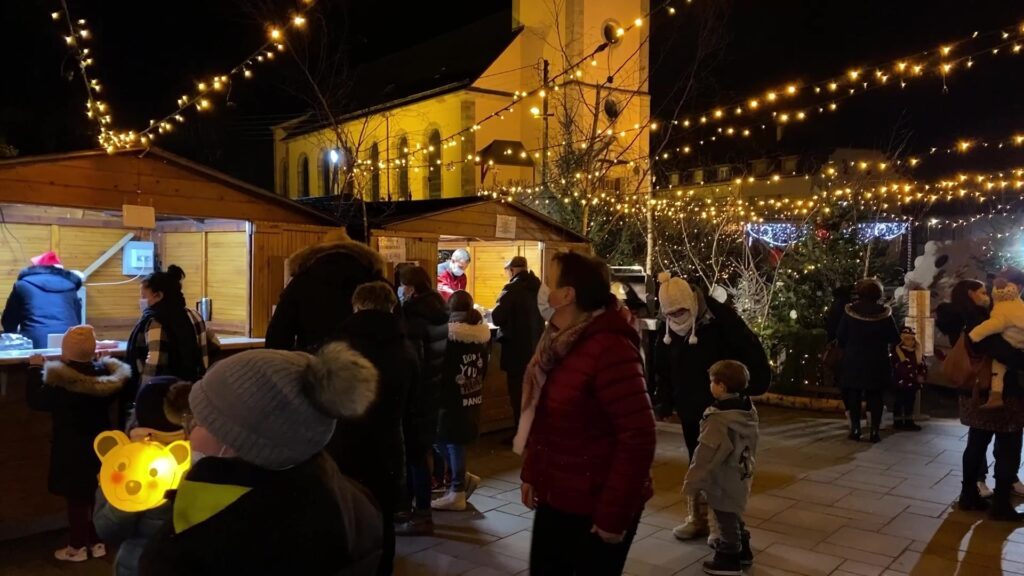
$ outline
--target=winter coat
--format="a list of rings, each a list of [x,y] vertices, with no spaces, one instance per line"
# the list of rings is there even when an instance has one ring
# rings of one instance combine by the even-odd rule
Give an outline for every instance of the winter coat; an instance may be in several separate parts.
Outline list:
[[[655,420],[646,390],[637,334],[612,305],[594,318],[559,364],[549,371],[541,392],[526,448],[521,479],[533,486],[538,502],[563,512],[590,517],[598,527],[608,532],[622,533],[634,522],[653,493],[650,472],[656,445]]]
[[[343,241],[312,246],[294,253],[288,261],[291,280],[282,293],[266,333],[266,348],[314,352],[326,343],[338,339],[341,334],[341,325],[352,314],[351,299],[356,288],[361,284],[384,279],[384,262],[380,255],[365,245],[354,241]]]
[[[491,333],[487,324],[483,323],[473,325],[456,320],[457,314],[452,314],[452,321],[448,326],[448,339],[441,382],[440,403],[437,438],[438,442],[466,445],[475,442],[478,438],[481,407],[483,402],[483,385],[489,362],[489,348]]]
[[[912,350],[905,350],[898,344],[892,349],[891,358],[893,365],[894,381],[897,389],[908,390],[918,390],[927,375],[927,367],[920,355],[920,349]]]
[[[32,340],[34,349],[47,348],[48,334],[65,334],[67,329],[82,323],[82,303],[76,292],[83,286],[79,276],[62,268],[51,266],[30,266],[21,271],[8,299],[0,321],[5,332],[18,333]]]
[[[733,396],[716,402],[706,410],[700,428],[699,444],[685,478],[683,492],[687,496],[696,496],[702,491],[706,494],[709,507],[714,510],[738,514],[742,514],[745,510],[753,477],[759,433],[757,411],[747,396]]]
[[[746,366],[751,376],[747,394],[757,396],[767,391],[771,381],[771,370],[767,355],[759,340],[733,308],[705,296],[702,291],[694,289],[698,304],[695,335],[696,341],[692,343],[688,338],[674,334],[669,344],[658,338],[656,359],[659,381],[658,388],[658,405],[669,404],[668,392],[681,420],[697,423],[702,417],[706,409],[715,402],[710,390],[708,371],[714,363],[726,359],[739,361]]]
[[[110,413],[114,399],[131,376],[130,368],[119,360],[107,357],[102,360],[86,363],[51,361],[40,367],[30,366],[26,395],[29,406],[35,410],[51,412],[52,418],[52,432],[48,489],[55,495],[73,498],[91,498],[96,489],[100,463],[93,449],[94,438],[101,432],[113,428]]]
[[[829,343],[837,338],[839,325],[845,312],[846,305],[850,303],[852,298],[852,287],[848,285],[836,287],[832,291],[833,299],[826,313],[825,320],[825,329]]]
[[[196,382],[203,376],[209,366],[209,354],[208,331],[205,321],[185,303],[183,295],[168,296],[153,306],[146,309],[141,318],[132,331],[127,344],[126,361],[133,370],[132,384],[125,392],[129,394],[128,401],[134,401],[134,395],[143,381],[156,376],[173,376],[185,382]]]
[[[115,563],[115,576],[137,576],[139,572],[139,560],[148,541],[166,524],[172,520],[172,504],[168,502],[154,508],[134,513],[122,511],[109,504],[101,490],[96,490],[96,506],[93,518],[93,524],[101,540],[108,545],[119,545]]]
[[[144,576],[184,575],[209,576],[228,574],[299,574],[313,576],[359,576],[375,574],[381,552],[382,530],[380,513],[363,487],[341,474],[331,458],[322,451],[308,460],[293,467],[275,471],[263,469],[236,458],[207,457],[196,463],[179,486],[173,502],[173,520],[165,524],[148,542],[140,560],[140,574]]]
[[[416,387],[416,396],[410,399],[411,405],[405,424],[406,449],[408,454],[418,454],[427,450],[434,442],[437,429],[440,390],[448,333],[449,316],[445,303],[439,294],[433,292],[425,294],[414,295],[403,303],[402,312],[407,334],[420,363],[419,380]]]
[[[837,336],[838,345],[844,351],[840,367],[840,387],[845,388],[869,390],[882,390],[890,388],[894,383],[892,366],[889,356],[890,347],[898,343],[900,339],[899,332],[889,307],[875,303],[860,302],[846,306],[845,313],[840,323]]]
[[[1018,292],[1014,291],[1010,300],[1004,300],[993,298],[993,305],[989,318],[971,330],[969,334],[972,342],[976,342],[995,334],[999,334],[1012,345],[1016,348],[1024,349],[1024,301],[1021,300]]]
[[[985,409],[980,407],[987,401],[987,391],[982,392],[976,401],[970,391],[961,391],[959,399],[959,417],[962,424],[969,427],[992,432],[1020,432],[1024,425],[1024,388],[1020,381],[1020,370],[1024,370],[1024,351],[1015,348],[1000,335],[992,335],[977,343],[968,343],[974,353],[987,356],[1006,365],[1007,369],[1004,379],[1003,401],[1005,406],[1001,409]],[[953,345],[965,332],[969,332],[988,318],[988,310],[978,306],[971,306],[970,310],[960,312],[950,305],[942,304],[937,309],[936,326],[945,334]]]
[[[503,289],[491,314],[493,323],[499,327],[497,341],[501,343],[501,358],[500,365],[503,370],[510,373],[522,373],[532,356],[546,325],[536,302],[542,282],[533,273],[524,271],[516,275]]]
[[[455,291],[466,290],[468,283],[468,279],[464,271],[460,276],[453,275],[450,270],[446,261],[438,266],[437,289],[442,298],[446,302]]]
[[[392,510],[404,493],[405,479],[405,462],[403,420],[409,408],[409,399],[417,384],[418,366],[415,352],[403,332],[401,321],[396,315],[376,310],[364,310],[354,314],[342,324],[342,339],[373,363],[379,374],[377,397],[362,417],[355,419],[339,419],[335,432],[326,450],[334,459],[342,473],[363,484],[386,510]]]

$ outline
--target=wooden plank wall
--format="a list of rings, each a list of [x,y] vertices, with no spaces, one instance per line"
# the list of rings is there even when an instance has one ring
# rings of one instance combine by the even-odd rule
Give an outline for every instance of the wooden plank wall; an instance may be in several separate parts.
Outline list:
[[[93,227],[39,224],[12,224],[0,227],[0,306],[4,306],[20,270],[29,265],[29,258],[48,250],[57,252],[68,270],[83,270],[92,263],[127,233],[135,233],[135,240],[149,239],[149,233],[106,226]],[[99,337],[113,339],[125,339],[139,316],[139,283],[122,275],[122,257],[120,251],[92,274],[87,283],[87,321],[95,326]]]
[[[189,231],[183,232],[161,232],[158,238],[160,261],[164,268],[174,264],[182,268],[186,274],[183,286],[187,304],[193,308],[199,299],[206,297],[213,299],[213,318],[210,324],[220,335],[247,335],[249,331],[249,235],[244,231]]]
[[[251,307],[251,337],[264,337],[270,320],[273,308],[277,303],[286,281],[286,261],[292,254],[301,249],[322,242],[325,235],[333,229],[326,227],[255,222],[251,251],[252,259],[251,276],[252,280]]]
[[[495,229],[498,214],[516,217],[516,237],[509,240],[560,241],[575,241],[574,237],[567,235],[565,230],[502,203],[487,202],[390,225],[386,229],[393,230],[438,234],[456,237],[486,240],[495,240]]]
[[[451,250],[462,247],[470,251],[472,262],[467,271],[467,289],[474,297],[475,303],[488,308],[493,308],[501,291],[508,281],[504,271],[505,264],[514,256],[525,256],[532,271],[540,277],[543,269],[541,254],[540,243],[532,241],[475,241],[471,242],[445,241],[440,243],[441,250]]]

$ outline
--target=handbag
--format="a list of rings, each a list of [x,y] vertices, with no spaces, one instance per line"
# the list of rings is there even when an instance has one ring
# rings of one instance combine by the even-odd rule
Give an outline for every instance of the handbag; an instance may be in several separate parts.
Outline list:
[[[989,389],[991,385],[992,360],[986,356],[976,356],[972,354],[967,343],[968,337],[965,331],[950,350],[942,364],[942,372],[956,387],[964,391],[970,391],[973,398],[977,400],[980,392]]]

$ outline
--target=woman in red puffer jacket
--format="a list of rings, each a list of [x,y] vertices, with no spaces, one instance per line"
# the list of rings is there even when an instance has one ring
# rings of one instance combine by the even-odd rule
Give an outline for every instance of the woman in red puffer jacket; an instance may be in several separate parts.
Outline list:
[[[611,294],[607,266],[600,260],[573,252],[556,255],[548,303],[556,310],[524,377],[523,410],[515,443],[516,452],[525,454],[522,494],[525,506],[536,510],[530,563],[532,575],[563,574],[621,574],[644,506],[653,493],[650,475],[656,445],[655,422],[645,383],[637,333],[618,311],[618,303]]]

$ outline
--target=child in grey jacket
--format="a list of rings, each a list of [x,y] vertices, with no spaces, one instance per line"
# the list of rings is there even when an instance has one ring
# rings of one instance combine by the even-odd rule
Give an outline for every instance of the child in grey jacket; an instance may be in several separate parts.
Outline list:
[[[699,442],[684,482],[683,493],[689,497],[704,492],[719,526],[719,538],[711,544],[715,551],[714,558],[703,565],[705,573],[718,576],[740,576],[743,567],[751,565],[753,561],[749,536],[742,518],[747,503],[752,479],[759,433],[757,412],[750,400],[744,393],[749,382],[749,372],[742,363],[730,359],[713,364],[709,371],[711,392],[716,402],[705,411],[701,424]]]

